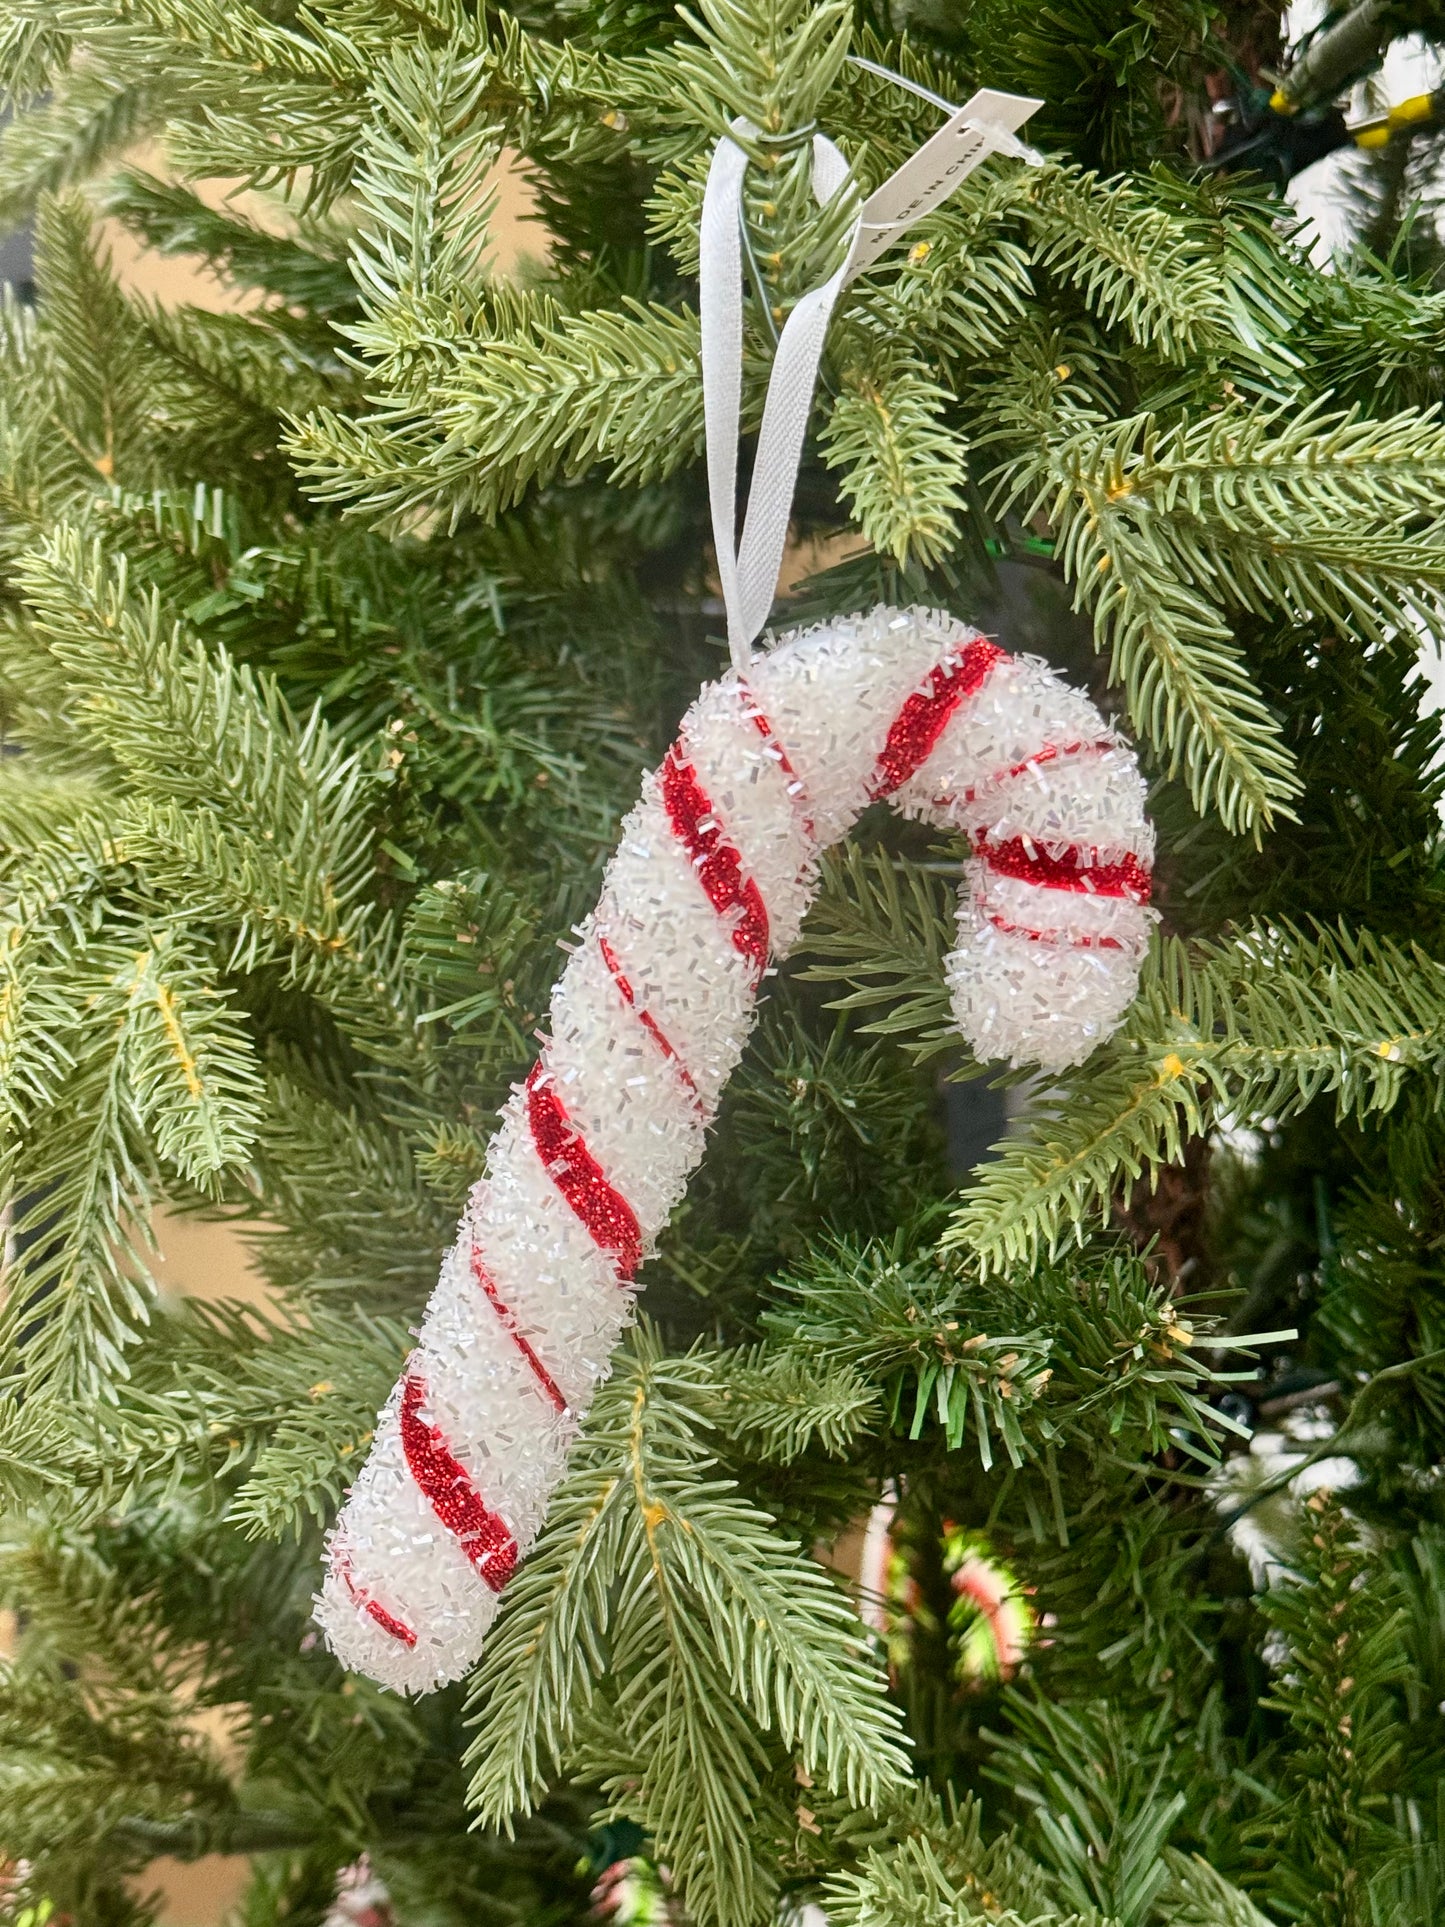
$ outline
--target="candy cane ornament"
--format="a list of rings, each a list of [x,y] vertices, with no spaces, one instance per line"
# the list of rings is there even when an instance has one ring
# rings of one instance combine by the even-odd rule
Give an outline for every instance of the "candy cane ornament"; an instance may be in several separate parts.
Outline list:
[[[632,1311],[639,1271],[703,1152],[705,1132],[747,1040],[767,968],[790,952],[817,887],[819,860],[876,800],[963,837],[968,854],[948,979],[957,1026],[979,1056],[1057,1068],[1081,1059],[1116,1026],[1133,995],[1148,934],[1152,835],[1135,758],[1087,700],[1034,658],[1017,659],[947,614],[886,608],[792,635],[755,660],[751,648],[772,602],[820,353],[834,301],[849,279],[994,150],[1037,159],[1013,135],[1037,103],[983,90],[859,209],[844,266],[793,307],[776,349],[741,542],[734,544],[742,327],[740,212],[745,156],[733,140],[719,141],[708,177],[700,234],[702,363],[713,529],[733,670],[702,691],[626,823],[598,902],[552,995],[549,1039],[525,1083],[513,1091],[408,1363],[332,1536],[317,1617],[342,1661],[398,1690],[423,1691],[462,1675],[477,1657],[503,1587],[539,1530],[574,1437]],[[829,140],[814,136],[812,181],[820,202],[849,190],[847,163]]]
[[[702,1155],[705,1131],[746,1042],[769,963],[789,954],[817,887],[819,854],[842,839],[873,800],[962,837],[969,851],[948,978],[957,1027],[979,1056],[1056,1069],[1080,1060],[1115,1027],[1133,996],[1148,935],[1152,833],[1136,759],[1086,699],[1035,658],[1015,658],[960,622],[933,611],[885,609],[797,634],[703,690],[625,824],[598,902],[552,995],[549,1043],[507,1107],[403,1377],[380,1418],[372,1451],[334,1531],[318,1617],[342,1661],[399,1690],[424,1691],[462,1674],[476,1658],[506,1581],[537,1534],[572,1440],[632,1311],[640,1268]]]

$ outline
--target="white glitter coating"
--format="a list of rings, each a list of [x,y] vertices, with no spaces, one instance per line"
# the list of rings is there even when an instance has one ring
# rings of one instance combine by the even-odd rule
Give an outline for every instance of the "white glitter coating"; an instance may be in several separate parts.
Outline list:
[[[999,657],[953,711],[925,759],[890,798],[902,812],[958,834],[970,845],[948,978],[958,1028],[979,1056],[1054,1069],[1079,1061],[1116,1027],[1133,996],[1154,913],[1097,873],[1130,858],[1147,873],[1155,843],[1135,758],[1087,700],[1036,659]],[[554,990],[543,1070],[608,1185],[628,1203],[647,1254],[702,1156],[705,1130],[751,1031],[759,985],[755,966],[733,943],[737,911],[718,913],[651,777],[625,823],[599,899]],[[524,1557],[540,1528],[571,1442],[631,1315],[634,1296],[541,1159],[520,1088],[511,1096],[406,1369],[426,1388],[422,1412]],[[817,854],[846,835],[870,800],[881,753],[910,696],[929,697],[935,670],[951,671],[978,633],[938,611],[881,609],[787,636],[750,666],[745,686],[732,674],[704,689],[684,720],[676,753],[695,773],[716,824],[767,908],[771,957],[787,955],[815,891]],[[467,1671],[500,1602],[418,1486],[403,1449],[400,1385],[378,1419],[374,1444],[333,1531],[316,1617],[343,1663],[400,1691],[426,1691]],[[999,846],[1010,845],[1053,880],[1006,873]]]

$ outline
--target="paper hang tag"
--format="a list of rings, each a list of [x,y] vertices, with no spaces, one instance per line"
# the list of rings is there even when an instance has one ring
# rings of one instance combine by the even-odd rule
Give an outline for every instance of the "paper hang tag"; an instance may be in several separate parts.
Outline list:
[[[935,134],[881,185],[861,209],[861,225],[845,268],[844,284],[868,268],[919,219],[941,204],[954,188],[994,152],[1019,150],[1014,134],[1044,102],[990,89],[981,89]]]

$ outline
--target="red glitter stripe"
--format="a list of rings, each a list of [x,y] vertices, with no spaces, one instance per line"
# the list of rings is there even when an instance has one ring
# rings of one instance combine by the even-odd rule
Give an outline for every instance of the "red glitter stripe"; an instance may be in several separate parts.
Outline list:
[[[657,1022],[647,1010],[638,1007],[634,991],[607,939],[598,935],[599,951],[624,1000],[653,1039],[662,1054],[674,1064],[678,1075],[691,1093],[695,1104],[701,1105],[694,1080],[677,1052]]]
[[[814,822],[808,808],[805,786],[797,775],[785,748],[746,680],[740,677],[737,685],[755,726],[774,755],[785,778],[789,798],[798,814],[800,824],[810,842],[816,843],[817,837]]]
[[[975,835],[975,851],[993,873],[1047,888],[1131,900],[1141,904],[1149,902],[1152,886],[1149,868],[1133,853],[1111,863],[1096,863],[1096,852],[1070,847],[1054,855],[1047,854],[1022,835],[997,844],[988,843],[988,830],[982,830]]]
[[[927,691],[916,691],[908,697],[891,726],[869,786],[869,795],[876,800],[890,796],[918,771],[935,748],[945,728],[961,702],[978,691],[993,665],[1005,657],[1005,650],[981,637],[950,655],[930,670]]]
[[[695,771],[678,744],[670,749],[659,772],[662,800],[673,831],[686,850],[704,890],[718,915],[729,922],[731,943],[761,976],[768,958],[769,922],[762,898],[754,881],[744,876],[739,852],[727,841]]]
[[[352,1600],[378,1625],[393,1638],[409,1648],[414,1648],[417,1642],[417,1634],[403,1622],[384,1608],[363,1589],[355,1583],[349,1556],[343,1555],[338,1562],[338,1570]]]
[[[470,1563],[491,1590],[500,1593],[515,1569],[519,1557],[516,1542],[500,1517],[488,1510],[465,1468],[453,1455],[440,1429],[420,1416],[427,1394],[421,1379],[409,1374],[404,1382],[400,1413],[401,1439],[409,1469],[440,1522],[454,1535]]]
[[[984,791],[1023,776],[1043,765],[1064,757],[1086,754],[1104,754],[1118,746],[1112,739],[1098,739],[1093,741],[1078,741],[1064,745],[1046,744],[1031,757],[997,773],[979,785],[971,786],[963,792],[962,800],[970,804]],[[939,799],[946,804],[951,798]]]
[[[554,1084],[538,1062],[530,1073],[526,1087],[529,1125],[538,1154],[554,1182],[599,1247],[612,1257],[621,1282],[630,1284],[642,1260],[642,1235],[636,1216],[623,1196],[611,1185],[580,1134],[575,1130]]]
[[[479,1250],[474,1245],[470,1252],[471,1269],[475,1280],[493,1306],[506,1330],[530,1367],[541,1388],[559,1414],[567,1412],[567,1402],[535,1351],[520,1329],[516,1317],[503,1300],[484,1264]]]
[[[1123,945],[1118,939],[1104,935],[1078,934],[1066,931],[1040,930],[1014,923],[998,915],[986,912],[988,922],[1001,933],[1022,936],[1029,940],[1056,947],[1123,949]]]

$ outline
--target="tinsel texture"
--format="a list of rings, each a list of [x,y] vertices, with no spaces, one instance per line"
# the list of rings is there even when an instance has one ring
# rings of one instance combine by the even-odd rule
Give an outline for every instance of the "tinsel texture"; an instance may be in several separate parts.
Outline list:
[[[424,1691],[463,1674],[476,1658],[507,1578],[536,1535],[571,1441],[631,1312],[637,1273],[702,1155],[705,1129],[744,1047],[767,966],[792,948],[817,884],[817,861],[876,799],[965,839],[969,852],[948,976],[957,1027],[980,1057],[1057,1069],[1083,1059],[1117,1025],[1133,996],[1148,935],[1152,836],[1135,759],[1088,702],[1036,658],[1015,658],[945,614],[887,608],[788,636],[749,667],[704,689],[626,823],[595,910],[552,994],[549,1041],[507,1106],[404,1375],[378,1422],[373,1449],[335,1528],[317,1616],[343,1662],[399,1690]]]

